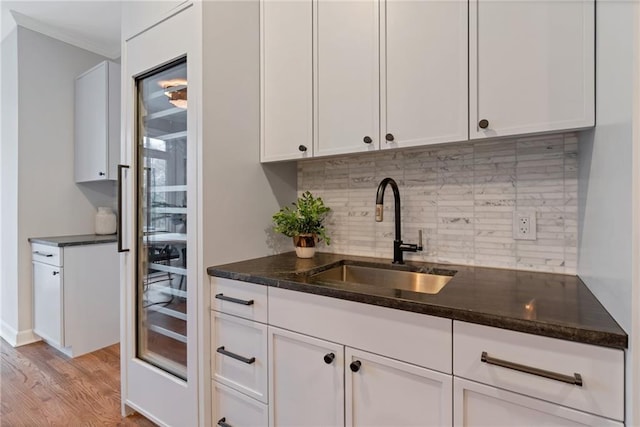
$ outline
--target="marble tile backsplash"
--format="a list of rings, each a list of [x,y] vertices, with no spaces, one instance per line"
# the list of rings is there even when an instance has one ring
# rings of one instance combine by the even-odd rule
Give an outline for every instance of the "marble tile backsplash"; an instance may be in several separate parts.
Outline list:
[[[321,197],[333,211],[327,225],[332,240],[330,246],[322,245],[320,251],[391,258],[394,232],[393,195],[390,187],[385,192],[384,222],[375,222],[375,194],[379,182],[388,175],[399,184],[402,207],[402,239],[408,243],[417,243],[419,229],[423,229],[424,251],[417,253],[406,253],[404,259],[572,274],[576,274],[577,254],[577,165],[578,138],[574,133],[535,137],[453,144],[304,161],[298,162],[298,193],[308,190]],[[536,211],[537,241],[512,239],[513,215],[514,210]]]

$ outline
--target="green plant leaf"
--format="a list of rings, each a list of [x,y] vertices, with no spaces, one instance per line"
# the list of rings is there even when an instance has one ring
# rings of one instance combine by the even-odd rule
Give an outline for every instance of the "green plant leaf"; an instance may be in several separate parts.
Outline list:
[[[314,234],[318,237],[319,241],[325,241],[328,246],[330,243],[330,239],[323,224],[332,208],[325,206],[321,197],[314,197],[309,191],[305,191],[291,206],[285,206],[278,212],[273,215],[274,231],[278,232],[290,237],[307,233]]]

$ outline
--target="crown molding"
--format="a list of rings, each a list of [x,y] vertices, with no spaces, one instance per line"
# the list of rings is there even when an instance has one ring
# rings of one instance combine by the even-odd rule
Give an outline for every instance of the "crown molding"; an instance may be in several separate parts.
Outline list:
[[[76,34],[73,34],[57,27],[32,18],[15,11],[11,9],[11,13],[17,25],[45,35],[82,49],[87,50],[114,60],[120,56],[120,43],[118,43],[116,48],[100,43],[96,43]]]

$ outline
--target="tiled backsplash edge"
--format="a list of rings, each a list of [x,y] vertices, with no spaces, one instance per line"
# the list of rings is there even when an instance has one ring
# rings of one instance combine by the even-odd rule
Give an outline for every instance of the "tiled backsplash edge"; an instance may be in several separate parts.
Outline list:
[[[378,183],[388,175],[399,184],[402,207],[402,239],[408,243],[416,243],[419,229],[423,230],[425,247],[423,253],[406,253],[404,259],[571,274],[576,274],[577,256],[577,221],[578,137],[573,133],[531,137],[461,143],[304,161],[298,162],[298,193],[308,190],[321,197],[333,211],[327,225],[332,241],[330,246],[321,246],[322,251],[355,255],[391,258],[394,232],[393,197],[390,187],[385,194],[385,217],[383,222],[375,223],[375,196]],[[537,220],[537,241],[512,239],[513,215],[514,210],[535,210]]]

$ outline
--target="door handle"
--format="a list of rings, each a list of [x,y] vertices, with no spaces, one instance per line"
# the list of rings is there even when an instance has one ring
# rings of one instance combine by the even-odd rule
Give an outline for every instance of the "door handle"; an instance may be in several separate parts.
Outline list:
[[[227,356],[240,361],[247,364],[252,364],[254,363],[256,359],[255,357],[247,358],[232,352],[225,350],[225,346],[222,346],[216,349],[217,353],[219,353],[225,356]]]
[[[124,216],[122,206],[122,193],[123,191],[122,186],[123,182],[122,175],[122,171],[125,169],[129,169],[128,165],[118,164],[118,182],[117,203],[118,213],[119,217],[117,223],[117,248],[119,253],[125,252],[129,252],[128,247],[127,249],[123,248],[122,225],[123,220]]]
[[[513,362],[495,358],[488,355],[486,351],[483,351],[481,355],[481,362],[501,367],[550,379],[582,387],[583,383],[582,377],[579,373],[575,373],[572,375],[567,375],[542,369],[520,364]]]

